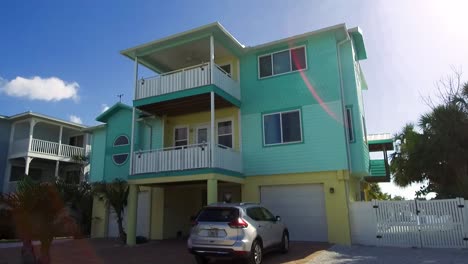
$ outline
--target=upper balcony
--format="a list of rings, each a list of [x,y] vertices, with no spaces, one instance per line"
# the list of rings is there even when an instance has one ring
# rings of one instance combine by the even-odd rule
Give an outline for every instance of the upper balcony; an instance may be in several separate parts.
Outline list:
[[[135,61],[135,83],[134,106],[147,112],[162,115],[169,115],[178,114],[185,109],[189,112],[203,111],[209,109],[210,105],[209,101],[212,91],[216,96],[216,107],[240,106],[241,99],[239,65],[239,58],[243,52],[243,46],[218,23],[214,23],[209,25],[161,39],[122,51],[121,53]],[[155,72],[155,76],[141,78],[142,73],[140,65]]]

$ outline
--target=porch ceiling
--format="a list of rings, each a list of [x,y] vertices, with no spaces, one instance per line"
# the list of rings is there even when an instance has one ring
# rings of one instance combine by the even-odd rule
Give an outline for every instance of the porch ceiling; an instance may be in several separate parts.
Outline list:
[[[149,113],[161,116],[166,115],[171,116],[180,115],[198,112],[209,111],[210,109],[210,93],[201,94],[187,97],[180,98],[172,100],[151,104],[140,106],[139,109]],[[215,108],[217,109],[234,106],[230,102],[226,100],[222,97],[218,95],[215,95]]]
[[[141,57],[140,59],[144,65],[154,70],[157,69],[159,73],[168,72],[200,64],[210,60],[210,49],[209,36],[204,38],[170,48],[153,52]],[[234,55],[231,52],[218,42],[215,40],[215,57],[220,58]]]

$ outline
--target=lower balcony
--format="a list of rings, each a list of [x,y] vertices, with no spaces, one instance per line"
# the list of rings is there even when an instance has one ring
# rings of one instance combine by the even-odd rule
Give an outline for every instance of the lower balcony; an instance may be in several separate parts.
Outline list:
[[[165,148],[161,149],[142,151],[135,152],[133,156],[133,174],[159,173],[163,172],[178,171],[209,168],[216,168],[239,173],[242,173],[242,162],[241,153],[236,150],[217,144],[212,152],[210,144],[203,143],[190,145]]]

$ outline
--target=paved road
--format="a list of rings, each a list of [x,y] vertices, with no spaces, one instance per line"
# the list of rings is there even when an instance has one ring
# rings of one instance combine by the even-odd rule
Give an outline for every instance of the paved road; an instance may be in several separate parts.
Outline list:
[[[420,249],[402,248],[380,247],[372,247],[356,246],[350,247],[334,246],[319,253],[311,260],[306,263],[309,264],[393,264],[468,264],[468,249]]]

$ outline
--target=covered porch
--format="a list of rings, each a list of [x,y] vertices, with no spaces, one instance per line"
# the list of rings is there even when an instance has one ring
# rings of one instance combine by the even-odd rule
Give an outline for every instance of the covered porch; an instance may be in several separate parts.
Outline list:
[[[151,239],[160,239],[181,238],[189,235],[191,224],[191,217],[195,216],[202,207],[208,204],[219,202],[241,202],[241,187],[244,182],[243,177],[226,175],[217,173],[206,173],[197,175],[183,176],[172,176],[156,178],[129,179],[129,191],[127,213],[127,224],[126,228],[128,245],[136,245],[137,227],[144,223],[145,220],[149,222],[149,232],[148,237]],[[149,192],[149,202],[147,214],[141,212],[138,207],[143,205],[139,200],[139,192]]]

